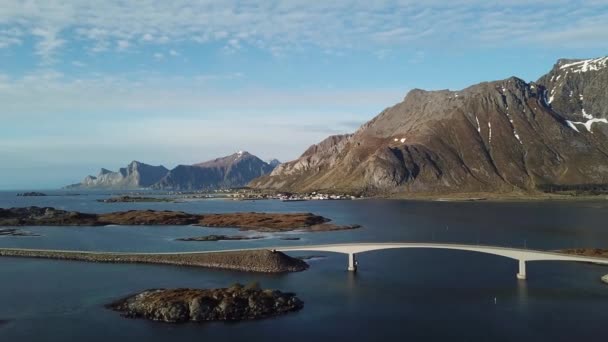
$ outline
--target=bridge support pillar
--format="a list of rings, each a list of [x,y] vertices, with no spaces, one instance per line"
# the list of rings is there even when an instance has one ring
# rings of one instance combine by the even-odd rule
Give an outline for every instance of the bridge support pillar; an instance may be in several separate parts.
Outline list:
[[[517,275],[517,278],[521,280],[525,280],[527,278],[526,273],[526,264],[525,260],[519,260],[519,271]]]
[[[348,271],[355,272],[357,269],[357,265],[354,253],[349,253],[348,256],[349,262],[348,267]]]

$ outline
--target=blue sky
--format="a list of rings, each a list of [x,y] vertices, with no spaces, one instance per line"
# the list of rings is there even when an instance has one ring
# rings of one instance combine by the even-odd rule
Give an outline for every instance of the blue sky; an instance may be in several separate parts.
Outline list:
[[[331,134],[351,132],[388,106],[400,101],[411,88],[436,89],[459,89],[478,82],[517,76],[531,82],[550,69],[558,58],[587,58],[608,55],[608,1],[483,1],[479,0],[425,1],[292,0],[152,1],[106,1],[0,0],[0,188],[9,189],[58,187],[96,173],[100,167],[115,169],[135,160],[172,167],[181,163],[195,163],[243,149],[265,158],[295,159],[305,148]]]

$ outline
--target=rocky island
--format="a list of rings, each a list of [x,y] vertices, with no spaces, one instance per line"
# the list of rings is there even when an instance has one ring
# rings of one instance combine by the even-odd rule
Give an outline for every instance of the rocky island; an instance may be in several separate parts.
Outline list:
[[[26,192],[24,193],[20,193],[16,195],[19,197],[37,197],[48,196],[44,193],[40,192]]]
[[[181,253],[122,253],[40,250],[0,248],[0,257],[21,257],[79,261],[105,263],[128,263],[157,264],[212,268],[251,272],[270,273],[277,273],[296,272],[306,270],[309,266],[306,262],[289,256],[281,252],[262,249],[258,250],[231,251],[225,252]]]
[[[175,240],[180,241],[204,241],[202,242],[211,241],[228,241],[249,240],[255,240],[265,238],[262,236],[250,236],[252,237],[236,235],[238,236],[217,235],[213,234],[214,235],[210,235],[197,237],[179,238]]]
[[[228,288],[212,289],[159,289],[147,290],[106,305],[108,309],[120,312],[124,317],[133,318],[142,318],[157,321],[172,323],[218,321],[235,321],[259,319],[285,314],[303,309],[303,302],[292,293],[286,293],[275,290],[261,290],[257,284],[246,286],[236,284]]]
[[[608,274],[606,275],[601,278],[602,282],[606,283],[607,285],[608,283]]]
[[[178,211],[133,210],[122,212],[116,212],[97,214],[61,210],[49,207],[34,207],[0,209],[0,226],[95,226],[118,225],[192,225],[208,227],[235,228],[267,232],[275,232],[299,230],[312,232],[342,230],[359,228],[359,225],[337,225],[329,223],[330,219],[310,213],[235,213],[213,214],[194,214]]]

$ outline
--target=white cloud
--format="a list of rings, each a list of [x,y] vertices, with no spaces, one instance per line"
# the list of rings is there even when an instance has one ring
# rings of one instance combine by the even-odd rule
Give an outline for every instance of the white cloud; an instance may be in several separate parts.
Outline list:
[[[335,111],[358,114],[369,118],[385,106],[399,101],[404,95],[404,89],[363,89],[357,90],[315,89],[276,89],[232,87],[228,89],[218,88],[217,84],[246,78],[242,72],[232,72],[220,74],[200,74],[187,77],[145,73],[124,74],[117,76],[81,73],[77,79],[52,70],[40,70],[21,77],[11,77],[0,74],[0,102],[3,108],[0,112],[0,119],[37,118],[55,116],[62,120],[68,121],[75,117],[106,115],[111,116],[115,113],[131,113],[135,115],[163,115],[179,113],[184,116],[215,115],[261,113],[281,117],[288,113],[290,117],[317,111],[320,115]]]
[[[173,49],[169,51],[169,54],[172,56],[180,56],[180,53],[175,50],[174,51]]]
[[[36,54],[40,56],[46,62],[51,62],[53,59],[56,52],[59,48],[65,44],[65,40],[58,37],[58,31],[53,28],[42,28],[38,27],[31,30],[32,35],[38,38],[38,42],[36,44]]]
[[[163,1],[145,0],[136,2],[109,0],[99,2],[47,0],[4,0],[0,14],[0,30],[26,30],[39,39],[36,50],[43,59],[50,59],[63,45],[82,40],[91,52],[107,51],[112,45],[132,48],[134,44],[162,44],[189,41],[202,43],[221,42],[229,52],[252,46],[275,53],[296,50],[303,46],[312,46],[322,49],[388,49],[403,46],[441,46],[448,44],[459,46],[499,45],[517,46],[533,43],[548,46],[568,47],[572,44],[598,48],[608,46],[608,4],[604,1],[541,0],[533,2],[518,0],[491,2],[480,0],[429,1],[393,0],[374,2],[363,0],[312,1],[304,0],[283,1],[275,0],[231,0],[194,2],[186,0]],[[21,37],[3,35],[0,31],[0,48],[20,43]]]
[[[129,41],[125,40],[118,40],[117,43],[117,49],[120,50],[126,50],[130,45]]]

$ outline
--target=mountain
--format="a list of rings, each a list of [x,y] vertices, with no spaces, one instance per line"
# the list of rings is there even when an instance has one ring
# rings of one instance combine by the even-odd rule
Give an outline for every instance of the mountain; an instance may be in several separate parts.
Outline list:
[[[120,168],[118,172],[113,172],[104,168],[102,168],[97,177],[89,175],[80,183],[67,186],[68,189],[137,189],[149,187],[159,181],[162,177],[166,175],[169,170],[162,166],[153,166],[136,161],[132,161],[126,168]]]
[[[281,164],[281,162],[277,159],[271,159],[265,162],[271,166],[271,167],[276,168],[277,166]]]
[[[332,136],[311,147],[297,160],[279,165],[271,174],[252,181],[250,185],[257,188],[299,192],[321,190],[387,194],[394,193],[433,194],[489,192],[496,193],[532,193],[554,186],[584,186],[608,184],[608,57],[587,60],[559,60],[550,72],[535,82],[528,83],[515,77],[499,81],[481,83],[459,91],[427,91],[416,89],[409,92],[402,102],[386,109],[351,135]]]
[[[158,182],[151,187],[154,189],[195,190],[240,187],[247,185],[251,180],[269,173],[275,168],[248,152],[241,151],[229,156],[193,165],[179,165],[168,173]]]

